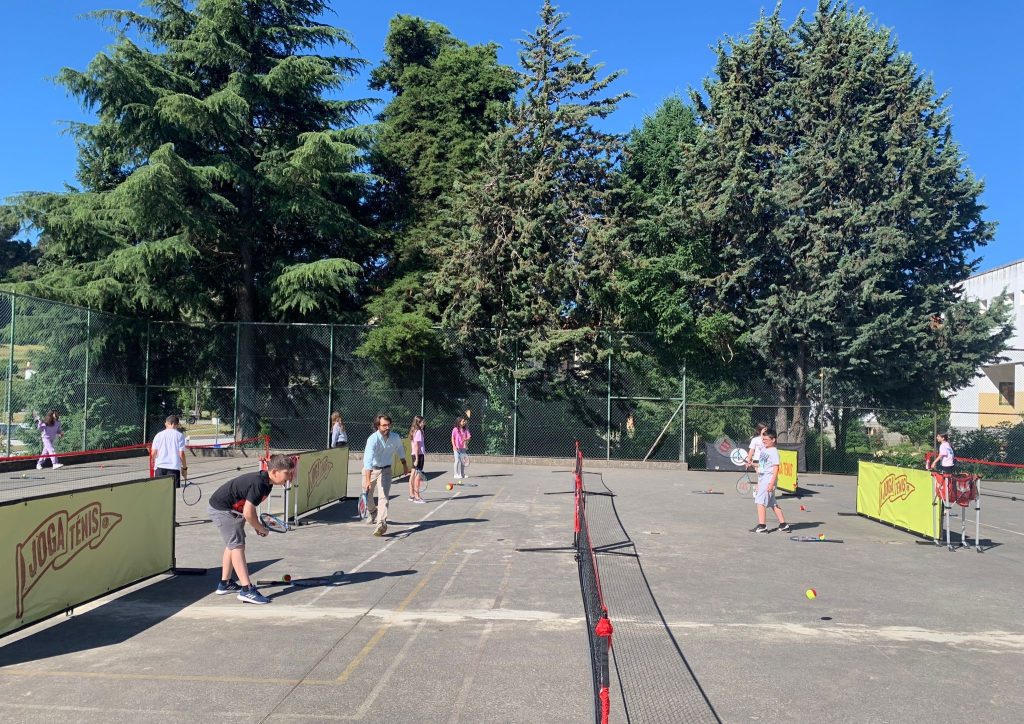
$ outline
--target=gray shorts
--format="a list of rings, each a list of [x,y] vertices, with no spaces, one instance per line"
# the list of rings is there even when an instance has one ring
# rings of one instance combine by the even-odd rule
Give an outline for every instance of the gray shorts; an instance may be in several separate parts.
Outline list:
[[[768,492],[768,481],[763,482],[759,481],[755,501],[756,505],[763,505],[767,508],[773,508],[777,507],[777,504],[775,496],[775,490]]]
[[[234,510],[221,510],[208,507],[207,511],[212,523],[216,526],[220,533],[227,549],[232,550],[245,547],[245,518]]]

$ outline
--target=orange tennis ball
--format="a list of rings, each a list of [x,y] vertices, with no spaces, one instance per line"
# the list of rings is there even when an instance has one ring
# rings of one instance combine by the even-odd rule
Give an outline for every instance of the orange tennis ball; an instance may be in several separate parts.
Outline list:
[[[290,581],[291,579],[291,578],[290,574],[286,574],[283,576],[283,580],[286,581]]]
[[[454,486],[453,484],[447,484],[446,488],[450,491],[453,490]]]
[[[800,511],[806,511],[806,509],[804,505],[800,505],[799,507]]]
[[[810,600],[816,599],[817,594],[816,590],[812,588],[808,588],[805,593],[806,597]]]
[[[819,540],[825,540],[826,538],[826,537],[824,533],[818,535]]]

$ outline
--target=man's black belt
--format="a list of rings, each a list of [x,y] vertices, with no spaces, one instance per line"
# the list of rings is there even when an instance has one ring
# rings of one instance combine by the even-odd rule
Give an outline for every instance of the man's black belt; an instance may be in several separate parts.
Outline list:
[[[391,465],[387,465],[385,466],[380,467],[374,466],[373,469],[375,470],[379,470],[388,469],[392,467]]]

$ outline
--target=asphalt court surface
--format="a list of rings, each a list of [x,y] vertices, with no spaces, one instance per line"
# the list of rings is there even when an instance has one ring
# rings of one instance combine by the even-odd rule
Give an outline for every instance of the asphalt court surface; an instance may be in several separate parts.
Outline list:
[[[572,542],[571,469],[475,464],[473,486],[446,491],[440,463],[428,464],[427,505],[409,503],[404,480],[395,481],[388,536],[375,539],[350,500],[310,515],[311,523],[283,535],[249,536],[248,557],[254,578],[317,577],[344,570],[340,585],[320,588],[263,588],[274,602],[261,607],[214,595],[222,543],[204,516],[207,494],[194,508],[178,505],[177,565],[209,567],[207,576],[167,576],[0,640],[0,708],[6,721],[25,722],[299,721],[592,722],[590,658],[576,566],[571,553],[555,550]],[[588,461],[588,473],[600,471],[669,629],[722,721],[1018,721],[1024,702],[1017,675],[1024,663],[1023,599],[1024,501],[982,497],[984,553],[946,548],[855,515],[855,478],[802,475],[803,497],[779,499],[796,535],[825,535],[843,543],[795,543],[785,533],[754,534],[755,512],[751,497],[736,494],[734,474],[612,469]],[[1024,486],[989,482],[982,488],[1020,497]],[[615,601],[611,621],[629,619],[629,601]],[[613,695],[612,721],[624,721],[621,699]]]

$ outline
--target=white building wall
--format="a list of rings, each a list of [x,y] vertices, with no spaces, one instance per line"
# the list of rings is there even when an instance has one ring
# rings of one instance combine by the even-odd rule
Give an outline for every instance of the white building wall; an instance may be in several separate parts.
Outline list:
[[[1007,361],[982,368],[971,385],[952,394],[951,399],[951,428],[972,429],[1013,420],[1014,415],[1024,414],[1024,259],[969,278],[963,286],[966,298],[979,300],[986,307],[999,297],[1006,295],[1011,302],[1011,319],[1014,323],[1014,331],[1002,355]],[[999,397],[1001,383],[1013,383],[1013,405],[1006,405]]]

